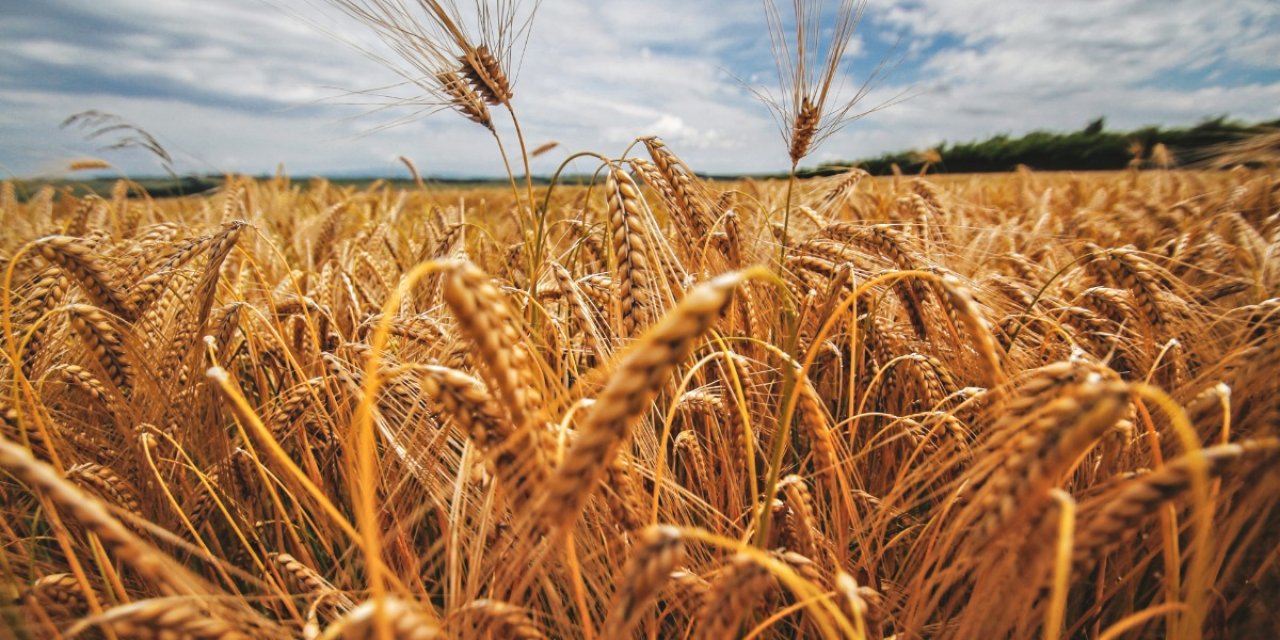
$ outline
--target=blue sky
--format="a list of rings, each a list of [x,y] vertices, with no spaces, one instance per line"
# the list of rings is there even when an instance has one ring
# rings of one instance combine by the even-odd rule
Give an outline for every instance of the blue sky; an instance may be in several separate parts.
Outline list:
[[[0,0],[0,174],[57,175],[72,158],[101,157],[133,175],[159,173],[159,164],[141,152],[101,152],[78,131],[58,129],[64,117],[90,108],[116,113],[154,133],[174,155],[179,172],[272,172],[281,162],[291,174],[397,173],[399,155],[411,157],[425,173],[439,175],[497,175],[501,162],[487,132],[450,112],[438,113],[389,129],[379,128],[405,112],[381,111],[343,93],[388,85],[398,77],[329,34],[370,46],[368,35],[317,0]],[[1149,124],[1186,125],[1222,113],[1250,121],[1280,117],[1280,3],[1270,0],[872,0],[848,60],[850,90],[892,49],[902,62],[866,100],[868,107],[908,91],[913,98],[853,123],[811,155],[806,164],[1037,129],[1075,130],[1101,115],[1115,128]],[[535,161],[534,171],[546,174],[571,152],[586,150],[617,156],[638,136],[658,134],[695,169],[711,172],[777,171],[787,166],[786,151],[768,112],[746,88],[776,85],[762,5],[756,0],[542,0],[518,77],[515,103],[531,145],[556,139],[562,146]]]

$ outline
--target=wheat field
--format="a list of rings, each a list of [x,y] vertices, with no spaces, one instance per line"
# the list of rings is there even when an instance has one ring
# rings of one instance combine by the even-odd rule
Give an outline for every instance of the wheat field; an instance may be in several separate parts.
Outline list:
[[[647,155],[611,166],[592,185],[554,188],[547,196],[545,251],[537,264],[517,234],[510,189],[357,188],[232,177],[216,194],[182,199],[128,199],[126,182],[103,198],[40,191],[21,203],[7,182],[0,207],[4,228],[3,530],[4,617],[12,637],[373,638],[381,619],[393,638],[850,637],[1232,637],[1275,629],[1278,429],[1280,425],[1276,175],[1252,170],[868,178],[860,172],[796,184],[787,235],[776,218],[788,190],[786,181],[702,182],[659,140],[647,139]]]
[[[840,98],[845,53],[866,3],[841,0],[827,26],[818,0],[795,0],[791,16],[765,1],[781,92],[762,96],[777,118],[790,171],[786,179],[705,180],[658,137],[639,137],[626,150],[570,152],[591,173],[534,184],[529,159],[556,146],[527,147],[517,116],[514,73],[529,25],[515,0],[475,5],[477,16],[434,0],[328,0],[389,44],[423,105],[465,117],[500,150],[507,183],[486,188],[445,187],[417,176],[411,188],[234,176],[204,195],[156,199],[126,179],[102,195],[0,182],[0,638],[272,639],[993,638],[1275,637],[1280,628],[1280,183],[1273,136],[1227,168],[1179,168],[1167,148],[1139,149],[1128,172],[870,176],[858,167],[832,177],[799,180],[799,165],[841,127],[888,105],[863,108],[873,81]],[[132,131],[169,169],[172,159],[145,130],[91,110],[102,131]]]

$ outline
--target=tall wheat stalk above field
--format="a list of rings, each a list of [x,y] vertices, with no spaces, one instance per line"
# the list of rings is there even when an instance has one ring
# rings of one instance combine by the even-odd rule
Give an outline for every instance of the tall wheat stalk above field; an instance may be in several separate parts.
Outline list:
[[[829,137],[850,122],[888,105],[882,104],[859,112],[860,104],[883,74],[888,57],[880,63],[851,96],[843,90],[843,74],[847,69],[849,48],[866,8],[866,0],[837,0],[834,25],[824,29],[825,0],[792,0],[790,14],[784,16],[776,0],[763,0],[780,92],[777,97],[767,90],[755,92],[773,114],[788,151],[793,179],[799,163]],[[783,226],[785,238],[789,226],[791,201],[789,188]],[[785,243],[780,255],[785,259]]]
[[[365,50],[369,55],[391,69],[423,94],[407,103],[424,103],[431,109],[450,109],[491,131],[499,150],[513,191],[518,194],[515,177],[505,148],[494,124],[489,107],[500,107],[509,112],[518,142],[525,181],[526,202],[519,206],[526,211],[524,234],[534,233],[539,247],[545,230],[536,218],[528,151],[518,117],[512,103],[518,61],[517,52],[524,50],[540,0],[533,0],[526,9],[521,0],[475,0],[473,13],[464,12],[455,0],[328,0],[331,4],[372,30],[399,58],[398,62]]]
[[[755,92],[771,111],[787,148],[790,164],[778,253],[778,269],[786,268],[793,198],[798,164],[820,144],[846,124],[884,106],[858,112],[857,108],[885,69],[883,60],[851,96],[842,91],[850,44],[866,9],[866,0],[839,0],[835,8],[834,24],[828,29],[824,23],[825,0],[792,0],[788,16],[779,10],[777,0],[763,0],[773,56],[777,70],[780,95],[775,96],[767,90]],[[798,392],[797,380],[791,368],[784,368],[783,394],[779,412],[783,419],[782,436],[775,440],[764,496],[767,505],[776,493],[780,470],[777,465],[781,460],[790,426],[787,422],[786,398]],[[798,348],[800,327],[795,318],[787,316],[785,351],[793,354]],[[756,544],[763,543],[769,532],[769,513],[763,510],[759,514],[761,521],[756,534]]]
[[[790,19],[794,32],[789,33],[788,25],[777,5],[777,0],[765,0],[764,4],[781,95],[777,100],[766,94],[765,101],[775,115],[793,166],[797,164],[827,137],[851,120],[866,114],[852,112],[869,89],[874,76],[861,86],[855,95],[846,99],[840,98],[840,74],[846,63],[846,54],[866,8],[866,0],[840,0],[836,10],[836,22],[824,38],[822,0],[792,0]]]

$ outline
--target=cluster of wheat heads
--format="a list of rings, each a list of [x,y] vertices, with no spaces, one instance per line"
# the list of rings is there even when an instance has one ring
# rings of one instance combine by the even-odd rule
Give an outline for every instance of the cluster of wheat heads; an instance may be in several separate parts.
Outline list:
[[[125,182],[106,197],[0,191],[3,340],[0,458],[0,614],[10,637],[392,638],[1077,637],[1262,633],[1274,626],[1280,517],[1275,510],[1280,430],[1277,175],[1254,171],[872,179],[859,172],[787,186],[785,182],[704,183],[659,139],[646,139],[644,155],[608,165],[596,183],[547,193],[545,264],[531,271],[512,190],[368,189],[233,178],[214,196],[166,200],[131,198]],[[777,212],[788,197],[796,213],[785,230]]]

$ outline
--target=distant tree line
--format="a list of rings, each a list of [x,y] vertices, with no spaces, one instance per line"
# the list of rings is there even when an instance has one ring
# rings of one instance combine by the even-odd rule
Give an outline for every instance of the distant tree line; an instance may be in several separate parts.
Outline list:
[[[819,176],[839,173],[851,166],[860,166],[875,176],[892,174],[895,164],[904,174],[917,174],[927,167],[930,172],[968,173],[1010,171],[1022,165],[1039,170],[1114,170],[1135,166],[1186,165],[1210,159],[1216,148],[1238,142],[1252,135],[1280,128],[1280,120],[1251,124],[1240,122],[1223,116],[1203,121],[1195,126],[1180,128],[1145,127],[1129,131],[1107,131],[1104,118],[1098,118],[1079,131],[1064,133],[1037,131],[1018,137],[999,135],[982,141],[942,144],[930,150],[888,153],[877,157],[850,162],[827,163],[809,171],[809,175]]]

